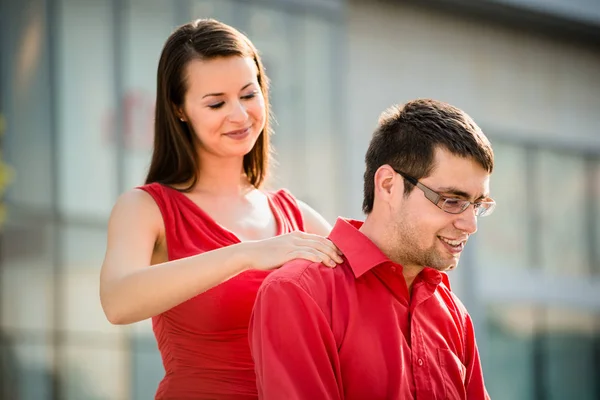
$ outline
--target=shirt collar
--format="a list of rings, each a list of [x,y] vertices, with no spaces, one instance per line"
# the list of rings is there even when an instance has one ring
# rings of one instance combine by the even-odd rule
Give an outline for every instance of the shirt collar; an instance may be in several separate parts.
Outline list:
[[[378,265],[390,261],[372,241],[358,230],[363,224],[363,222],[349,219],[338,218],[328,238],[341,250],[345,257],[356,278],[358,278],[366,272]]]
[[[359,230],[363,222],[356,220],[341,218],[340,216],[337,220],[328,238],[341,250],[345,257],[356,278],[358,278],[373,268],[386,262],[393,263],[372,241]],[[427,267],[419,274],[422,279],[432,284],[437,285],[443,282],[450,290],[450,285],[447,274],[428,267]]]

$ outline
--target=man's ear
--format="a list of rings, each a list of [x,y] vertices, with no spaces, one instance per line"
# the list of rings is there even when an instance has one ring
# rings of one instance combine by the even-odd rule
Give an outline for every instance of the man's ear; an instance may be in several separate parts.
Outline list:
[[[389,203],[394,195],[395,186],[399,185],[403,185],[403,181],[399,175],[394,170],[391,166],[385,164],[377,169],[374,176],[375,196],[384,202]],[[402,186],[401,190],[403,190]]]

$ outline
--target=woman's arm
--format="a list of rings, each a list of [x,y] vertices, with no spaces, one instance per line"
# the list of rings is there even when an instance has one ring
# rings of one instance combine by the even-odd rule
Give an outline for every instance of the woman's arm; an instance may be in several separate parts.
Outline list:
[[[157,264],[150,267],[155,247],[163,230],[163,223],[160,211],[151,196],[145,192],[136,189],[122,195],[115,204],[109,220],[107,248],[100,276],[100,299],[107,318],[112,324],[127,324],[143,320],[163,312],[225,281],[247,269],[273,269],[294,258],[303,258],[331,265],[331,261],[342,262],[336,248],[330,241],[320,236],[301,232],[296,232],[264,240],[243,242],[186,258]]]

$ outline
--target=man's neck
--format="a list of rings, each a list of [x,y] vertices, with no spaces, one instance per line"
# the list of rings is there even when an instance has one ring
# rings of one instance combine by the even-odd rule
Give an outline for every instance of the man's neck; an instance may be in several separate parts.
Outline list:
[[[417,276],[424,268],[425,267],[419,266],[402,265],[403,267],[403,274],[408,290],[410,296],[412,293],[412,288],[414,281]]]
[[[381,222],[374,221],[375,217],[371,213],[366,219],[359,231],[369,238],[391,261],[401,265],[403,269],[403,275],[410,295],[414,281],[417,276],[424,268],[423,266],[405,264],[398,256],[398,252],[393,250],[397,245],[394,240],[389,240],[386,236],[381,234]]]

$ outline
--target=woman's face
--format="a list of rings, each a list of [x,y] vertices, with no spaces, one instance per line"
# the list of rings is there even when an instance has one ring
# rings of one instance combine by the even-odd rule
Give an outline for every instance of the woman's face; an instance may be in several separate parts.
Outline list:
[[[266,120],[266,112],[264,98],[257,79],[258,70],[253,60],[248,57],[221,57],[205,61],[193,59],[185,69],[187,88],[183,106],[179,111],[179,117],[183,118],[193,129],[198,140],[197,145],[200,152],[208,153],[218,157],[242,157],[250,152],[264,128]]]

